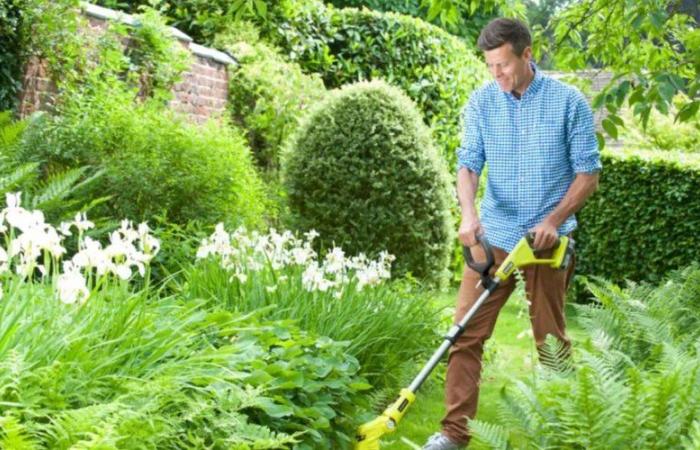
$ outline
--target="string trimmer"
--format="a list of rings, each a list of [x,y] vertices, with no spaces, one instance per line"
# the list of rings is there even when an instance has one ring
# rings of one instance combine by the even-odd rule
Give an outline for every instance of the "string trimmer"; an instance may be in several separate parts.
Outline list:
[[[478,237],[477,241],[484,251],[485,255],[485,262],[476,262],[471,253],[469,247],[464,247],[463,252],[467,265],[472,269],[479,273],[484,291],[474,304],[457,324],[453,326],[445,336],[443,342],[407,388],[402,389],[397,400],[375,419],[360,426],[358,430],[357,439],[354,450],[380,450],[380,439],[383,435],[394,432],[397,426],[406,413],[409,406],[415,401],[415,397],[418,390],[444,355],[464,331],[467,324],[490,295],[519,268],[532,265],[546,265],[559,269],[566,269],[570,263],[573,252],[573,241],[567,237],[560,237],[550,258],[539,258],[532,247],[534,240],[534,235],[530,233],[526,237],[522,238],[513,250],[507,257],[491,278],[490,271],[494,263],[493,249],[484,236]]]

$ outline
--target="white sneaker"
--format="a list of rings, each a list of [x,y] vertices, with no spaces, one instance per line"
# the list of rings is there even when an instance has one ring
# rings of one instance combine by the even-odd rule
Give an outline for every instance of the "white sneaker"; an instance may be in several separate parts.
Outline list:
[[[456,443],[451,440],[439,432],[431,436],[421,450],[457,450],[464,449],[464,446]]]

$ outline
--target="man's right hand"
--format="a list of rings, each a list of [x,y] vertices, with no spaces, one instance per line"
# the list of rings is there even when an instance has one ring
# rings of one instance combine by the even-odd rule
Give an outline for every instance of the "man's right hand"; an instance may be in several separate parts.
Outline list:
[[[461,243],[466,246],[471,247],[477,245],[477,241],[476,236],[483,234],[483,229],[479,220],[477,217],[463,217],[460,225],[458,233],[458,237]]]

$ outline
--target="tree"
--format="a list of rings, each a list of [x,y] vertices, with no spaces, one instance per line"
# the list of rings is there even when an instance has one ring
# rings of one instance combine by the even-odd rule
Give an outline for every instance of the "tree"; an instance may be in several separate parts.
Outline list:
[[[694,18],[684,13],[681,1],[669,0],[640,1],[624,0],[586,0],[571,3],[556,14],[546,27],[539,31],[535,39],[540,45],[536,50],[536,55],[548,50],[557,68],[567,70],[579,70],[592,67],[611,71],[614,75],[609,84],[594,97],[592,105],[596,108],[605,107],[609,113],[602,125],[609,136],[617,138],[617,127],[625,125],[617,111],[627,103],[646,128],[651,111],[655,109],[664,114],[669,114],[675,96],[678,106],[674,113],[676,121],[685,121],[696,115],[700,106],[700,80],[697,75],[700,68],[700,31]],[[547,32],[551,32],[551,39],[547,39]]]
[[[698,114],[700,107],[700,31],[697,27],[698,4],[680,0],[584,0],[565,3],[554,14],[545,27],[535,27],[534,48],[536,56],[549,55],[555,68],[562,70],[578,70],[594,68],[611,71],[614,75],[609,84],[593,98],[593,108],[606,108],[609,114],[602,124],[607,134],[614,138],[618,136],[618,127],[625,124],[617,112],[627,103],[646,128],[651,111],[655,109],[664,114],[674,113],[676,121],[686,121]],[[440,14],[447,20],[454,20],[454,10],[488,4],[493,0],[424,0],[435,14]],[[494,0],[504,12],[510,8],[517,12],[520,7],[509,0]],[[603,136],[599,135],[599,142],[603,145]],[[547,0],[543,3],[558,3]],[[675,98],[676,108],[672,108]]]

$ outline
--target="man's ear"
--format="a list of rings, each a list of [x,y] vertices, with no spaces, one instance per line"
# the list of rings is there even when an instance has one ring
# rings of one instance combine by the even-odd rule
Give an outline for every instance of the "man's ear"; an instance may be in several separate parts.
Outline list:
[[[529,62],[532,58],[532,50],[530,46],[526,47],[525,48],[521,56],[521,57]]]

